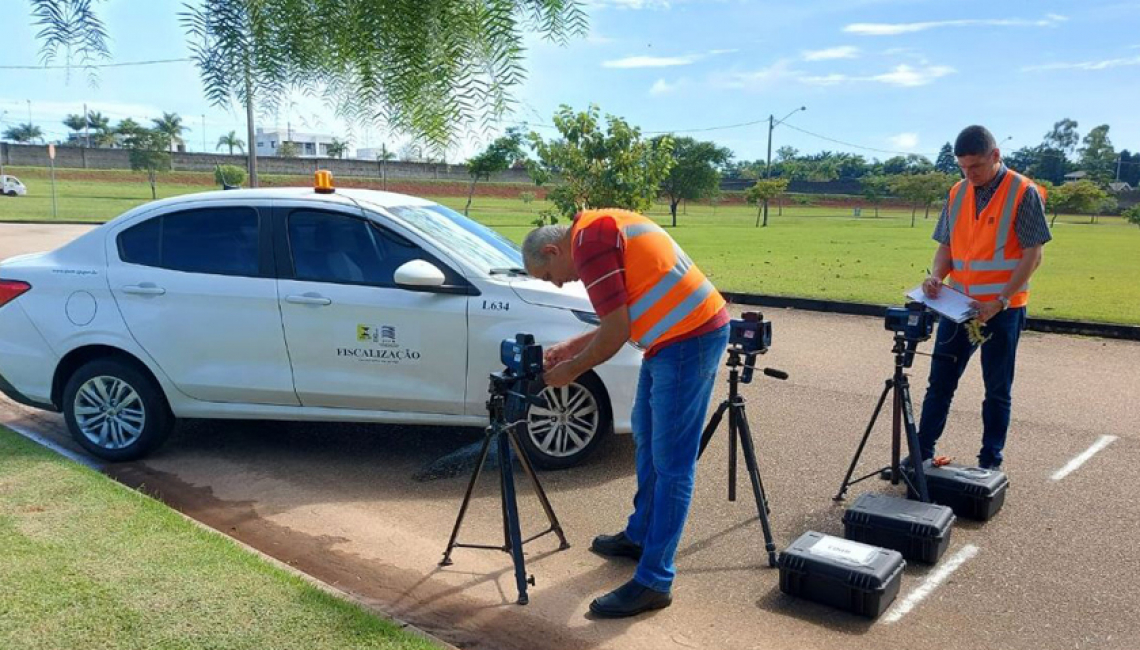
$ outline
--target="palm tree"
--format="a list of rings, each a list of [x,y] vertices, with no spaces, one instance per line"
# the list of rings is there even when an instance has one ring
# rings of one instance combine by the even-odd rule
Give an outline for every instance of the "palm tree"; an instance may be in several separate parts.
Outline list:
[[[128,137],[135,135],[145,130],[145,128],[131,118],[125,118],[118,123],[114,130],[115,133],[123,136]]]
[[[395,159],[397,154],[387,149],[386,143],[381,146],[381,152],[376,155],[376,157],[380,167],[380,172],[384,190],[388,189],[387,188],[386,170],[387,162]]]
[[[12,140],[19,143],[30,142],[36,139],[43,140],[43,134],[41,128],[31,123],[27,123],[9,127],[3,134],[4,139]]]
[[[331,142],[327,147],[327,153],[330,158],[343,158],[348,149],[348,143],[335,138]]]
[[[170,145],[170,150],[172,153],[175,143],[182,143],[181,134],[191,129],[182,124],[182,118],[176,113],[164,113],[161,119],[152,119],[155,130],[166,135],[168,137]]]
[[[87,126],[95,131],[94,142],[96,146],[110,146],[114,144],[114,134],[110,126],[110,119],[99,112],[95,111],[89,111],[87,117]]]
[[[85,116],[77,114],[69,114],[62,122],[67,128],[77,134],[87,128],[88,123]]]
[[[235,131],[231,130],[228,134],[220,137],[217,144],[216,150],[221,148],[224,146],[228,146],[230,155],[233,155],[233,151],[236,146],[243,154],[245,145],[244,141],[237,137]]]

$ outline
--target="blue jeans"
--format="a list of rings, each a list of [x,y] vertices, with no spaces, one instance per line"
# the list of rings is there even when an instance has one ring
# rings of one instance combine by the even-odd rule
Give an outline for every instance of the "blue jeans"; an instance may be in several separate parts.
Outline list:
[[[1026,324],[1026,309],[1022,307],[1003,311],[986,323],[983,332],[993,336],[981,346],[981,359],[985,393],[982,411],[983,428],[982,445],[978,458],[979,465],[998,466],[1002,462],[1011,413],[1011,393],[1014,376],[1016,353],[1020,335]],[[924,460],[934,457],[936,444],[943,432],[954,394],[971,356],[978,347],[969,342],[965,326],[944,318],[939,325],[933,352],[955,356],[953,360],[935,356],[932,361],[928,387],[923,404],[919,428],[921,452]]]
[[[643,552],[633,579],[642,585],[658,591],[669,592],[675,575],[674,556],[681,537],[692,497],[700,441],[717,370],[724,358],[729,329],[727,325],[717,330],[664,347],[642,363],[632,419],[636,451],[637,490],[625,532],[630,540],[642,546]]]

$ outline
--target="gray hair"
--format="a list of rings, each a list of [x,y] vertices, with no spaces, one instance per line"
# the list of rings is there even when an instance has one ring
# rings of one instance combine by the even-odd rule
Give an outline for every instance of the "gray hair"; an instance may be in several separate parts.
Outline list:
[[[545,225],[537,228],[528,233],[523,243],[522,248],[524,264],[529,268],[543,267],[549,262],[549,255],[543,254],[542,249],[546,246],[559,244],[569,230],[568,226],[562,225]]]

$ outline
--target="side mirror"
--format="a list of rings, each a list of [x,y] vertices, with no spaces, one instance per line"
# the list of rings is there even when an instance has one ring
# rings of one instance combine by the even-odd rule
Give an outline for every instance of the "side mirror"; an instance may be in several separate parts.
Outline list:
[[[398,286],[410,288],[439,287],[444,285],[446,279],[442,271],[434,265],[424,260],[414,260],[406,263],[397,268],[394,274],[394,280]]]

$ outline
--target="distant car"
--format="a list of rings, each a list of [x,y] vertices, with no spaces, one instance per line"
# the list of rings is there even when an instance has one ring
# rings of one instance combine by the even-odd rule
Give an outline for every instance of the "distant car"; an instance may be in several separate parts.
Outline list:
[[[484,426],[489,374],[501,370],[500,341],[525,331],[545,345],[586,332],[598,322],[580,282],[561,288],[525,276],[518,247],[494,231],[443,206],[411,196],[362,190],[339,190],[329,195],[302,188],[206,192],[145,204],[51,252],[19,256],[0,263],[0,390],[20,403],[63,413],[74,439],[95,456],[114,461],[137,459],[161,444],[177,418],[228,418]],[[521,438],[535,463],[548,468],[570,467],[583,460],[609,431],[628,432],[641,353],[627,345],[617,356],[564,389],[545,389],[549,409],[530,406]]]
[[[27,189],[25,185],[17,177],[9,175],[0,175],[0,193],[6,196],[13,197],[26,195]]]

